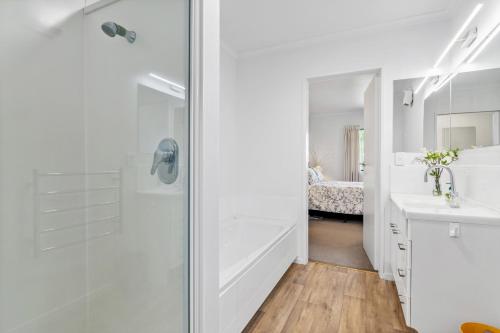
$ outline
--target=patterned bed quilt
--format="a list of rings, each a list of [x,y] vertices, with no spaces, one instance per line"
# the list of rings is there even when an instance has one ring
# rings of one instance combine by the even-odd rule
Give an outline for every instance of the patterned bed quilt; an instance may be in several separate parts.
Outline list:
[[[363,215],[363,200],[364,196],[363,189],[363,182],[326,181],[313,184],[309,186],[309,209],[327,212],[358,215]]]

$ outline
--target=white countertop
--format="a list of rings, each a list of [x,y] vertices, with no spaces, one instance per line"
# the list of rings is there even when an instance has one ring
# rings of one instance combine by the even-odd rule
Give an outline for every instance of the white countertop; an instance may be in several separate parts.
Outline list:
[[[481,224],[491,224],[500,225],[500,211],[483,206],[478,203],[462,199],[460,208],[451,208],[444,197],[435,197],[431,195],[404,194],[398,193],[391,193],[391,199],[408,219],[454,222]]]

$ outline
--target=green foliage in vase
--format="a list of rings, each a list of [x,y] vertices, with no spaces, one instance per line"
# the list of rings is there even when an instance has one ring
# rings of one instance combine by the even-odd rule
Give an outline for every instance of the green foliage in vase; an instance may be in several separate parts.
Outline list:
[[[458,160],[459,154],[459,149],[458,148],[454,149],[451,149],[447,151],[442,152],[442,151],[426,151],[424,157],[419,159],[418,160],[429,167],[431,166],[435,166],[439,164],[444,166],[448,166],[454,161]]]
[[[459,151],[461,151],[458,148],[445,151],[426,151],[424,157],[416,160],[424,164],[428,167],[437,166],[437,165],[448,166],[452,164],[455,161],[459,159]],[[435,179],[435,184],[434,195],[441,195],[441,188],[439,183],[443,170],[442,168],[433,168],[429,174]]]

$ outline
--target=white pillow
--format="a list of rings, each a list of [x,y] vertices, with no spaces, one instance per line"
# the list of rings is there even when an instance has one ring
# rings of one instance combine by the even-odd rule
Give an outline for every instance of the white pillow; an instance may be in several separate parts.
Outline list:
[[[312,170],[314,170],[318,178],[319,182],[323,182],[327,180],[326,179],[323,173],[322,172],[320,167],[316,167]]]
[[[308,171],[308,181],[309,185],[312,185],[316,183],[320,182],[319,176],[313,168],[309,168]]]

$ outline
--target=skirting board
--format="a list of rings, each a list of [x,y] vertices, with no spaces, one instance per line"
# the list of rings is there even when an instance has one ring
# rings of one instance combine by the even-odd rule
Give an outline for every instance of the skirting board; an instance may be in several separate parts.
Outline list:
[[[393,277],[392,273],[385,273],[379,272],[379,277],[382,279],[389,281],[394,281],[394,277]]]
[[[294,260],[294,263],[302,265],[307,265],[309,261],[307,261],[309,260],[304,258],[298,257]]]

